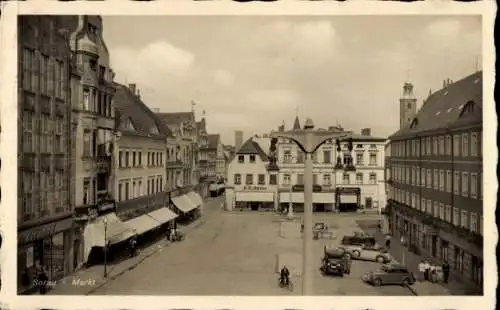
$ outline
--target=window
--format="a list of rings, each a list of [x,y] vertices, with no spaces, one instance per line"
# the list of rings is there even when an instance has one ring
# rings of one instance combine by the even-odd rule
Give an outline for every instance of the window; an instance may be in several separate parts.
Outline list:
[[[439,206],[439,218],[443,220],[445,219],[445,208],[443,203],[440,203]]]
[[[276,174],[272,174],[271,176],[270,174],[269,184],[272,185],[276,185],[277,183],[277,176]]]
[[[327,185],[327,186],[331,185],[331,175],[329,174],[324,174],[323,177],[323,185]]]
[[[428,214],[432,214],[432,202],[431,200],[427,200],[427,206],[426,211]]]
[[[426,184],[426,170],[425,168],[421,168],[421,178],[420,182],[421,181],[420,185],[423,186],[427,185]]]
[[[452,184],[452,174],[450,170],[446,170],[446,192],[451,192]]]
[[[350,184],[350,177],[348,173],[344,173],[343,176],[343,184]]]
[[[454,135],[453,140],[453,156],[457,156],[456,157],[460,156],[460,136],[458,135]]]
[[[438,169],[433,169],[433,189],[438,190],[439,186],[439,173]]]
[[[258,177],[258,184],[261,185],[265,185],[265,175],[263,174],[259,174]]]
[[[461,227],[466,228],[470,227],[468,225],[468,211],[464,210],[462,210],[461,215]]]
[[[432,170],[430,169],[426,169],[427,182],[426,180],[427,189],[428,188],[432,188]]]
[[[477,221],[477,214],[472,212],[470,214],[470,231],[475,232],[475,233],[478,232]]]
[[[439,150],[438,155],[445,155],[444,141],[444,137],[442,136],[440,136],[439,139]]]
[[[470,192],[471,198],[477,198],[477,173],[471,173],[470,178]]]
[[[357,152],[356,155],[356,164],[357,166],[361,166],[364,165],[363,161],[363,157],[364,157],[362,152]]]
[[[421,198],[421,201],[420,210],[425,212],[426,208],[426,200],[425,198]]]
[[[87,205],[91,203],[91,197],[90,184],[90,180],[89,178],[85,178],[83,182],[83,205]]]
[[[244,155],[238,155],[238,163],[244,163]]]
[[[431,137],[426,137],[427,151],[427,155],[432,155],[432,150]]]
[[[469,177],[468,172],[462,172],[462,195],[467,197],[469,194],[469,186],[468,181],[469,183]]]
[[[291,175],[289,174],[284,174],[283,179],[284,186],[285,185],[290,185],[291,183]]]
[[[363,174],[361,173],[356,173],[356,184],[363,184]]]
[[[460,172],[456,171],[454,171],[454,177],[453,190],[454,194],[458,194],[457,195],[461,192],[459,192],[460,176]]]
[[[421,141],[421,147],[422,147],[421,151],[421,155],[426,155],[427,153],[427,147],[425,138],[422,138]]]
[[[407,165],[407,167],[405,167],[405,184],[409,184],[410,176],[410,169]]]
[[[432,138],[433,142],[433,148],[432,155],[438,155],[438,137],[434,137]]]
[[[439,216],[439,202],[437,201],[433,201],[433,217],[438,218]]]
[[[255,163],[256,159],[256,156],[254,155],[250,155],[249,158],[250,159],[249,162],[251,163]]]
[[[236,185],[240,185],[241,183],[241,174],[234,174],[234,184]]]
[[[460,218],[459,209],[455,207],[453,209],[453,225],[458,226],[460,223]]]
[[[471,138],[470,145],[471,143],[470,155],[473,156],[477,156],[478,154],[478,135],[476,132],[472,132],[471,134]]]
[[[445,189],[445,171],[440,169],[439,172],[439,191],[444,191]]]
[[[297,174],[297,184],[299,185],[303,185],[304,183],[304,175],[302,174]]]
[[[292,161],[291,150],[289,149],[285,150],[284,149],[283,157],[283,161],[286,163],[291,163]]]
[[[377,175],[374,173],[370,173],[369,178],[369,183],[372,184],[377,184]]]
[[[445,138],[445,155],[451,155],[451,137],[450,135],[446,135]]]
[[[304,154],[305,153],[299,150],[297,150],[297,155],[296,162],[299,163],[304,163],[304,158],[305,158]]]
[[[91,146],[91,131],[86,129],[85,128],[83,135],[83,156],[88,157],[90,157],[92,153]]]
[[[451,207],[450,205],[446,205],[445,208],[445,219],[446,221],[451,223]]]
[[[318,175],[317,174],[313,174],[313,185],[317,185],[318,183]]]
[[[464,133],[463,135],[462,133],[462,156],[468,156],[469,154],[469,137],[468,133]]]
[[[331,151],[329,150],[324,150],[323,153],[323,163],[331,163]]]
[[[373,153],[372,152],[369,156],[369,165],[372,166],[376,166],[377,164],[377,155]]]

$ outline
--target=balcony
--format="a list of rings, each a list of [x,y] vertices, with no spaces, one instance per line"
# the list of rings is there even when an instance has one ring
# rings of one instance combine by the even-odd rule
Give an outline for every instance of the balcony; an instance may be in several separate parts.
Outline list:
[[[95,161],[96,163],[96,168],[98,171],[99,172],[107,172],[111,171],[111,156],[100,155],[102,156],[97,156]]]

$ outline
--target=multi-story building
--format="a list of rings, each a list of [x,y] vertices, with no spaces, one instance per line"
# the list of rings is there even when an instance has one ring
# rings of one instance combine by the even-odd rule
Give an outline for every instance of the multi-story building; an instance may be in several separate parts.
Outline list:
[[[483,239],[482,234],[483,220],[482,143],[482,72],[477,72],[457,82],[446,80],[442,89],[430,95],[425,101],[422,107],[408,125],[401,128],[390,137],[390,175],[387,181],[390,186],[388,203],[386,212],[392,233],[396,235],[404,235],[412,246],[418,247],[423,254],[434,258],[439,261],[448,261],[452,268],[453,274],[460,275],[464,281],[474,283],[477,290],[481,289],[483,281]]]
[[[225,192],[225,207],[227,210],[240,209],[250,209],[254,210],[265,209],[272,209],[277,207],[278,200],[277,191],[277,173],[271,174],[268,170],[268,166],[269,162],[268,157],[261,146],[263,142],[259,143],[252,137],[245,142],[238,150],[228,166],[227,182]],[[268,137],[267,141],[269,146],[270,139]]]
[[[220,136],[220,134],[212,134],[208,137],[210,145],[216,144],[215,145],[216,149],[215,170],[215,175],[218,182],[223,182],[226,178],[226,173],[225,175],[226,167],[226,158],[223,145]]]
[[[55,280],[73,271],[73,235],[72,180],[73,176],[71,162],[72,151],[71,147],[74,137],[71,119],[72,98],[77,102],[79,94],[70,92],[72,54],[67,35],[62,29],[64,24],[62,17],[54,16],[24,15],[18,19],[18,148],[18,210],[17,214],[18,232],[18,286],[20,294],[31,287],[36,265],[42,265],[46,270],[50,280]]]
[[[198,129],[196,124],[194,111],[189,112],[165,113],[157,112],[156,115],[163,125],[167,127],[171,133],[171,137],[167,139],[167,167],[171,161],[177,165],[183,164],[175,170],[167,168],[167,180],[169,182],[173,181],[175,188],[170,191],[169,195],[172,202],[183,214],[188,214],[191,212],[196,212],[203,202],[199,194],[198,147]],[[170,173],[175,173],[175,175],[168,175]],[[186,195],[189,199],[183,199]]]
[[[370,129],[362,129],[362,134],[352,134],[350,141],[342,141],[337,145],[335,141],[324,143],[313,155],[313,207],[315,211],[343,211],[356,210],[362,207],[369,209],[374,208],[381,208],[385,203],[384,164],[384,144],[387,139],[371,136]],[[287,207],[291,200],[294,211],[303,211],[304,169],[304,163],[305,155],[296,144],[285,139],[278,139],[279,200],[283,207]],[[339,132],[343,131],[343,127],[331,126],[327,131]],[[295,118],[293,130],[300,129],[299,118]],[[349,143],[352,143],[352,150],[349,150]],[[352,159],[352,163],[348,160]]]
[[[156,116],[141,100],[139,91],[134,83],[127,86],[116,84],[115,106],[120,122],[120,128],[121,135],[117,142],[115,150],[116,162],[116,176],[114,186],[114,190],[117,203],[116,213],[123,220],[128,220],[169,205],[168,188],[166,184],[167,149],[165,145],[167,136],[171,134],[168,128],[159,121]]]
[[[204,116],[200,121],[196,123],[197,127],[198,137],[198,150],[199,148],[198,157],[199,185],[199,193],[205,200],[209,195],[209,190],[210,180],[208,176],[208,140],[208,136],[206,128],[206,122]]]

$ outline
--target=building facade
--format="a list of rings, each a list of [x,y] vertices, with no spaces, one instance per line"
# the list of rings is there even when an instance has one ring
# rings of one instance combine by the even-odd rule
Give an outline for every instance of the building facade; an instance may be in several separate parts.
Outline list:
[[[405,235],[412,245],[419,248],[423,254],[432,257],[438,261],[448,261],[454,273],[458,275],[466,282],[472,284],[475,290],[482,290],[483,278],[483,239],[482,235],[483,223],[482,142],[482,72],[477,72],[457,82],[446,80],[442,89],[430,95],[420,110],[407,126],[403,127],[390,137],[390,152],[389,197],[386,213],[389,221],[390,230],[396,235]]]
[[[253,210],[266,209],[275,209],[278,201],[277,188],[277,173],[270,174],[268,170],[268,158],[259,143],[250,138],[241,146],[228,166],[227,186],[225,192],[225,207],[227,210],[242,209],[249,209]]]
[[[85,248],[84,232],[85,226],[100,212],[107,212],[114,204],[113,181],[113,150],[117,131],[113,101],[115,90],[113,82],[115,74],[110,65],[110,57],[109,52],[104,42],[102,20],[100,16],[79,16],[66,18],[65,23],[71,30],[71,46],[75,56],[76,64],[76,71],[80,74],[81,78],[70,85],[74,96],[73,115],[75,144],[73,143],[74,156],[72,158],[74,165],[72,183],[74,190],[72,201],[74,205],[75,231],[73,245],[73,265],[75,269],[80,268],[86,260],[84,246]]]
[[[18,18],[18,113],[19,117],[18,128],[18,210],[17,214],[18,232],[18,287],[20,294],[30,289],[36,266],[44,266],[51,281],[60,278],[73,270],[72,242],[73,238],[72,168],[71,155],[74,136],[72,130],[72,99],[79,96],[70,92],[71,74],[73,57],[62,17],[26,15]]]
[[[316,212],[333,211],[354,211],[360,208],[377,209],[384,207],[386,199],[384,177],[384,148],[385,138],[373,137],[369,129],[364,129],[361,134],[353,134],[351,141],[339,141],[339,145],[334,141],[323,144],[313,155],[313,207]],[[279,185],[278,190],[281,207],[287,208],[291,200],[294,211],[303,211],[304,197],[304,163],[305,155],[296,144],[285,139],[278,139],[278,146]],[[344,131],[340,126],[328,128],[329,131]],[[294,122],[294,129],[300,129],[300,123],[297,117]],[[348,149],[351,142],[352,150]]]
[[[117,141],[115,153],[116,176],[114,186],[114,190],[117,203],[116,213],[124,221],[169,205],[166,178],[166,172],[167,160],[165,143],[169,132],[167,128],[161,125],[155,114],[142,102],[139,92],[134,83],[127,86],[116,84],[117,91],[115,99],[115,105],[120,123],[120,137]]]
[[[209,171],[208,158],[209,153],[208,150],[208,134],[206,128],[206,122],[204,116],[201,121],[197,122],[198,142],[198,150],[199,148],[198,157],[199,185],[199,193],[204,199],[209,197],[209,192],[210,180],[208,172]]]

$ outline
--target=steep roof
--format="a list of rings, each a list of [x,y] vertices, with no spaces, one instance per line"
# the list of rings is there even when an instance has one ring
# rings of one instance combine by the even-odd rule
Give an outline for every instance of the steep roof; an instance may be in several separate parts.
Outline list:
[[[263,161],[268,161],[268,158],[266,154],[257,142],[253,141],[252,137],[244,143],[236,153],[236,154],[241,155],[258,155],[261,159]]]
[[[163,122],[167,125],[179,125],[183,122],[194,121],[195,117],[194,116],[194,112],[190,111],[191,112],[183,112],[161,113],[156,113],[157,117]]]
[[[441,129],[453,128],[459,126],[478,124],[482,124],[482,70],[460,80],[434,93],[426,100],[413,121],[407,126],[399,130],[389,137],[396,140],[397,138],[431,131]],[[469,113],[462,113],[468,102],[474,102],[473,112]]]
[[[208,134],[207,137],[208,144],[207,148],[212,149],[217,149],[217,146],[220,139],[220,134]]]
[[[164,126],[151,110],[143,103],[137,95],[133,94],[127,86],[121,84],[115,83],[116,91],[115,95],[114,95],[115,109],[120,120],[120,130],[125,134],[145,136],[157,136],[163,138],[172,134],[168,127]],[[155,134],[154,127],[158,128],[158,133]],[[129,124],[129,126],[125,126],[123,125]]]
[[[300,122],[298,116],[296,116],[293,127],[294,130],[298,130],[296,129],[300,130],[301,129]]]

